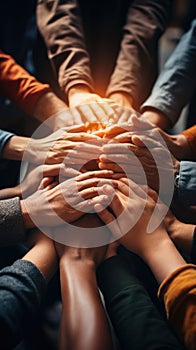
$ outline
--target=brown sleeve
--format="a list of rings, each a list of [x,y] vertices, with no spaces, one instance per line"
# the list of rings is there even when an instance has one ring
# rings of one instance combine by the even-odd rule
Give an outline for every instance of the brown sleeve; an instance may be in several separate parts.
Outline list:
[[[85,84],[91,91],[93,88],[93,83],[91,75],[89,55],[87,51],[83,29],[79,4],[77,0],[65,1],[67,0],[43,0],[37,2],[36,12],[37,18],[37,25],[47,47],[48,55],[57,76],[60,87],[67,93],[71,87],[77,84]]]
[[[193,126],[186,130],[181,133],[186,137],[188,142],[191,149],[191,154],[192,152],[191,156],[194,158],[192,159],[196,159],[196,125]]]
[[[42,94],[51,90],[48,84],[43,84],[37,81],[35,77],[32,76],[25,70],[19,65],[18,65],[12,57],[0,51],[0,94],[11,100],[15,103],[28,114],[32,114],[34,106],[38,99]]]
[[[160,286],[158,294],[159,297],[164,300],[164,302],[168,318],[180,339],[185,343],[186,349],[191,350],[195,350],[196,338],[196,266],[191,264],[187,264],[174,271],[169,277],[164,280]]]

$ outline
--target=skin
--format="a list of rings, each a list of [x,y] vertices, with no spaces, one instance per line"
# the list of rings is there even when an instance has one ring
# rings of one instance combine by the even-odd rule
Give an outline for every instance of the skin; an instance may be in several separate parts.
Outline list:
[[[95,206],[99,216],[107,224],[108,224],[114,235],[118,235],[120,230],[121,234],[124,229],[124,224],[123,220],[118,219],[118,217],[125,205],[125,197],[127,197],[128,189],[128,184],[131,185],[132,195],[131,200],[126,202],[126,212],[129,219],[132,214],[133,217],[141,205],[145,200],[145,205],[143,213],[140,218],[135,224],[136,225],[119,239],[119,243],[123,245],[129,250],[137,254],[148,264],[155,276],[159,284],[173,271],[186,263],[169,237],[162,223],[151,233],[149,234],[147,229],[150,218],[154,209],[157,197],[156,193],[150,190],[146,200],[144,197],[145,192],[142,188],[130,181],[126,180],[127,184],[120,189],[116,194],[111,202],[110,206],[114,214],[114,215],[110,212],[106,209],[101,210],[101,205],[97,204]],[[113,221],[115,215],[117,218],[117,223]],[[164,259],[166,255],[168,259]],[[134,212],[132,209],[134,206]]]
[[[104,192],[104,181],[103,185],[100,183],[101,179],[105,181],[105,180],[112,175],[110,171],[97,171],[97,172],[82,174],[74,178],[66,180],[61,183],[54,181],[51,182],[51,178],[45,178],[36,192],[35,192],[30,196],[20,201],[23,216],[26,229],[27,228],[31,228],[35,226],[35,224],[41,226],[53,226],[65,224],[77,220],[87,212],[94,210],[94,203],[98,201],[105,205],[107,204],[108,198]],[[101,185],[97,187],[98,183]]]
[[[90,153],[92,158],[97,156],[100,152],[98,146],[101,141],[99,136],[93,135],[87,132],[86,126],[82,125],[81,126],[77,126],[61,129],[57,131],[46,137],[40,139],[30,138],[15,136],[11,137],[6,143],[3,150],[2,157],[7,159],[18,160],[24,160],[37,165],[45,163],[50,164],[62,163],[67,155],[70,157],[70,162],[74,162],[72,154],[74,152],[68,153],[73,150],[74,150],[79,159],[79,148],[84,154],[85,152],[85,157],[81,155],[81,159],[82,165],[86,160],[86,152]]]
[[[62,312],[60,332],[60,349],[89,350],[96,350],[103,349],[108,350],[113,349],[112,339],[108,322],[98,289],[96,278],[96,267],[105,259],[107,252],[107,246],[92,248],[75,248],[55,243],[56,248],[60,259],[60,276],[61,282],[62,308]],[[89,222],[89,218],[87,214],[85,219],[83,218],[77,222],[78,226],[86,227],[87,222]],[[95,215],[91,217],[91,225],[95,226],[100,225],[99,219]]]

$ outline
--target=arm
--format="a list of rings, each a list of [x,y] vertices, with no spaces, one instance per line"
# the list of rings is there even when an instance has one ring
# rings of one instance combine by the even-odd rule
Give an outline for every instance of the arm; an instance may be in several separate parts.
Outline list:
[[[115,215],[117,216],[118,226],[113,221],[115,217],[104,208],[99,214],[103,221],[109,225],[113,229],[113,233],[117,235],[117,230],[121,232],[121,236],[119,240],[126,248],[139,255],[147,264],[150,268],[159,284],[166,288],[163,292],[165,305],[170,319],[180,338],[189,346],[188,349],[194,349],[195,343],[195,320],[193,315],[195,315],[195,270],[194,273],[194,279],[189,277],[190,268],[186,266],[186,262],[174,245],[170,239],[162,223],[156,223],[156,229],[149,231],[149,221],[155,207],[155,198],[157,202],[157,197],[154,192],[150,191],[148,193],[147,199],[144,199],[141,190],[143,189],[131,183],[131,190],[135,192],[141,199],[137,198],[135,203],[134,199],[134,195],[131,195],[131,201],[123,204],[124,197],[114,196],[113,203],[111,207]],[[136,214],[132,214],[135,220],[135,225],[130,229],[125,231],[125,223],[120,216],[122,209],[126,207],[127,220],[131,220],[131,208],[134,208],[135,211],[141,207],[143,201],[146,203],[141,217],[137,221]],[[178,275],[179,271],[186,271],[183,283],[179,282],[171,286],[170,281],[173,275]],[[120,190],[125,196],[125,187]],[[167,288],[169,291],[167,295]],[[137,202],[140,206],[136,205]]]
[[[147,292],[140,282],[132,273],[130,267],[120,256],[113,256],[113,257],[104,261],[98,269],[97,273],[99,286],[104,296],[106,307],[117,336],[124,350],[133,349],[137,350],[144,349],[148,350],[159,349],[181,349],[182,347],[173,334],[153,304]],[[145,337],[142,336],[145,332]]]
[[[189,101],[195,89],[196,50],[196,20],[194,20],[189,31],[183,35],[179,43],[173,53],[171,54],[154,86],[151,96],[145,102],[142,107],[142,111],[147,118],[156,125],[167,129],[173,126],[176,122],[183,108]]]
[[[62,313],[60,333],[60,349],[71,348],[82,350],[90,349],[95,350],[103,349],[108,350],[113,349],[110,329],[98,288],[96,278],[96,268],[106,256],[107,246],[93,247],[86,248],[72,247],[55,244],[60,258],[60,273],[62,304]],[[76,226],[85,227],[90,230],[89,224],[94,227],[100,226],[100,220],[93,214],[88,215],[77,221]]]
[[[64,112],[67,108],[66,104],[55,95],[52,91],[48,84],[43,84],[38,81],[35,77],[31,75],[19,65],[15,61],[12,57],[0,51],[0,92],[2,95],[7,97],[15,103],[28,114],[35,116],[38,120],[42,122],[46,120],[49,116],[54,116],[60,112]],[[64,125],[67,123],[65,121]]]
[[[185,343],[186,349],[191,350],[195,350],[196,336],[196,323],[195,288],[196,270],[195,265],[188,264],[175,269],[170,275],[166,276],[159,289],[159,297],[164,301],[168,317],[180,339]]]
[[[120,52],[118,56],[115,69],[110,81],[107,91],[107,97],[110,97],[113,93],[120,92],[124,93],[133,99],[132,105],[137,110],[141,104],[146,99],[150,92],[153,83],[156,77],[157,72],[158,44],[158,40],[165,29],[168,22],[170,11],[170,1],[144,1],[136,0],[132,2],[128,11],[126,23],[123,29],[123,39],[122,37]]]
[[[29,320],[35,317],[39,309],[41,302],[46,290],[46,284],[52,276],[56,270],[57,262],[55,249],[52,241],[48,238],[44,236],[41,236],[34,246],[22,259],[17,261],[12,266],[7,267],[0,271],[0,285],[1,283],[0,297],[3,302],[1,302],[0,311],[1,346],[5,349],[9,349],[14,347],[21,341],[29,322]]]
[[[44,39],[48,52],[48,56],[52,63],[58,77],[60,87],[64,90],[67,96],[70,87],[80,84],[87,90],[92,91],[92,82],[89,58],[86,48],[79,6],[77,0],[69,1],[70,2],[54,0],[49,7],[47,1],[40,1],[37,5],[37,21],[38,27]],[[58,21],[56,18],[58,12]]]
[[[0,200],[0,245],[6,245],[15,244],[19,242],[24,240],[25,236],[25,229],[23,219],[23,217],[20,205],[20,201],[19,197],[15,197],[10,199]]]

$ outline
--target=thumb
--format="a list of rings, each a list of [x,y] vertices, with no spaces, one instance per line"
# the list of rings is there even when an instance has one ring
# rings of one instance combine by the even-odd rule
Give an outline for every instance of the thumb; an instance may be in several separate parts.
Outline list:
[[[132,138],[132,142],[135,146],[142,147],[146,147],[144,143],[143,142],[140,137],[133,135]]]
[[[97,214],[100,218],[108,227],[113,234],[117,239],[121,236],[121,231],[118,224],[116,219],[113,215],[113,214],[108,211],[103,205],[99,204],[95,204],[94,207],[95,210]]]

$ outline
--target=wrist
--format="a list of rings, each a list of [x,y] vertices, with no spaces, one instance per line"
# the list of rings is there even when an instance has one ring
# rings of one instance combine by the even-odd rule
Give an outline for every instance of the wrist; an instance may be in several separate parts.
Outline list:
[[[133,108],[134,102],[134,101],[131,95],[125,92],[115,92],[111,93],[108,97],[109,98],[115,102],[126,107]]]
[[[20,185],[17,185],[17,186],[10,188],[1,189],[0,192],[0,199],[4,199],[16,197],[20,197],[21,199],[21,190]]]
[[[162,112],[152,107],[149,108],[144,110],[143,114],[141,115],[153,124],[158,127],[159,127],[164,130],[166,129],[170,129],[172,126],[172,124],[169,118]]]
[[[142,257],[151,270],[159,284],[166,278],[175,270],[181,266],[185,264],[185,262],[183,258],[176,248],[172,241],[171,241],[169,237],[164,239],[160,239],[160,241],[153,250],[149,249],[144,252]]]
[[[185,160],[190,159],[191,159],[191,149],[189,145],[189,143],[185,135],[181,134],[177,134],[176,137],[176,143],[179,149],[180,159],[180,160],[187,159]]]
[[[23,156],[24,153],[27,147],[29,140],[30,139],[26,137],[16,136],[12,136],[6,143],[3,149],[2,153],[2,157],[7,159],[16,160],[22,160]]]
[[[72,86],[68,91],[68,99],[72,98],[75,95],[81,93],[91,93],[91,91],[89,87],[87,85],[83,84],[79,84]]]
[[[27,229],[35,227],[35,225],[31,219],[31,217],[30,217],[27,209],[26,208],[25,204],[25,200],[21,200],[20,203],[23,219],[25,228]]]
[[[68,109],[68,107],[64,101],[59,98],[51,91],[42,94],[36,103],[33,112],[34,117],[38,119],[38,120],[42,122],[55,115]],[[49,121],[53,123],[53,119]]]
[[[91,259],[81,257],[81,255],[76,253],[72,254],[66,253],[62,255],[60,259],[60,266],[62,269],[63,270],[69,273],[71,271],[79,268],[84,269],[82,268],[86,269],[95,270],[96,268],[95,262]]]
[[[57,259],[56,252],[52,241],[47,243],[45,242],[38,242],[22,259],[23,260],[29,261],[34,264],[37,268],[44,276],[47,282],[50,280],[56,271],[57,267]]]

